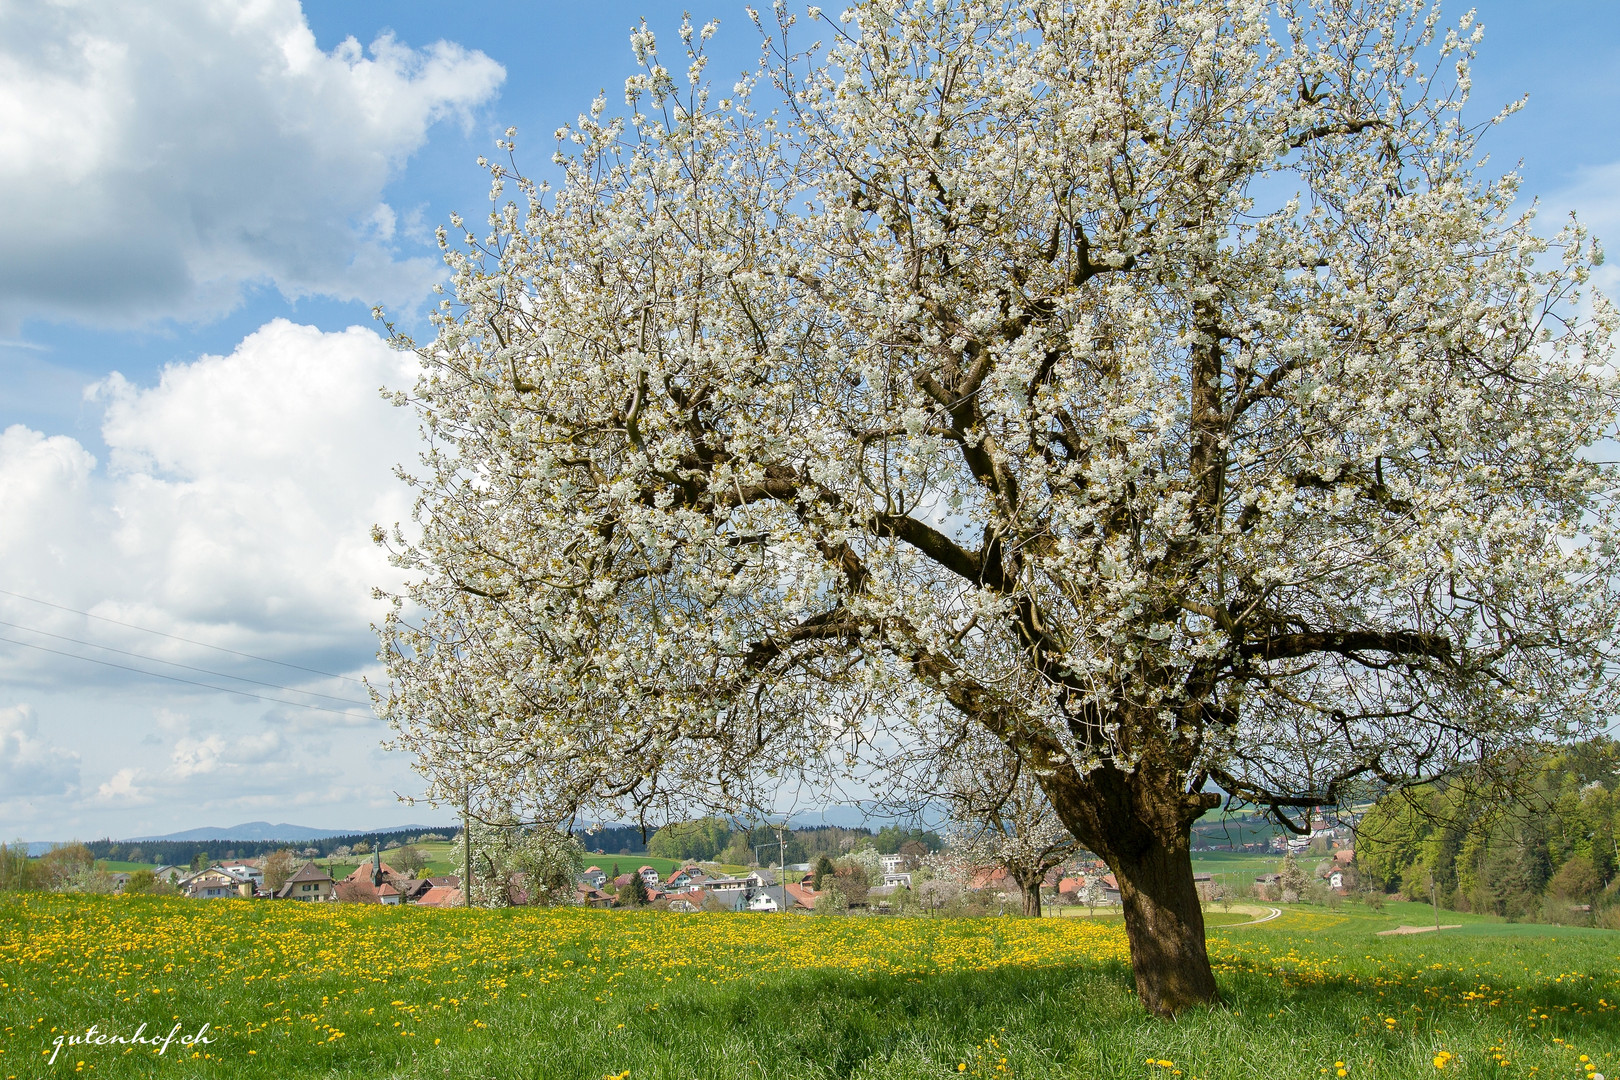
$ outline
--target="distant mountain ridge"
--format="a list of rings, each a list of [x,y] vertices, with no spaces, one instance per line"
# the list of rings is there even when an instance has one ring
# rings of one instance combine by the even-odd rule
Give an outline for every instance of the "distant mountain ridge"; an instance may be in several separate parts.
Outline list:
[[[292,842],[318,840],[338,836],[409,831],[426,832],[454,830],[457,825],[406,825],[373,829],[318,829],[284,823],[277,824],[261,821],[254,821],[223,828],[215,827],[201,827],[168,834],[131,837],[120,842],[126,843],[149,842],[220,841],[265,842],[272,841]]]

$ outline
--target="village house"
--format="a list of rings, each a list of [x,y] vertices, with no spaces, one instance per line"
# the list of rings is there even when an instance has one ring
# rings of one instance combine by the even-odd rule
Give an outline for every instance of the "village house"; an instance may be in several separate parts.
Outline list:
[[[236,878],[216,868],[209,868],[198,872],[183,880],[181,887],[185,895],[192,898],[203,898],[210,899],[243,897],[243,883]]]
[[[263,871],[259,867],[243,863],[218,864],[217,869],[229,875],[238,883],[240,895],[250,898],[262,892],[263,882]]]
[[[177,885],[184,879],[190,876],[192,872],[189,867],[174,865],[161,865],[154,870],[154,879],[172,885]]]
[[[723,901],[728,901],[738,898],[746,899],[750,889],[764,883],[754,875],[741,878],[727,875],[708,878],[701,883],[701,888],[709,895]]]
[[[777,912],[783,910],[786,906],[785,896],[781,895],[781,886],[768,886],[749,897],[746,904],[747,910],[754,912]]]
[[[457,907],[464,906],[464,896],[459,886],[443,885],[433,885],[415,901],[418,906],[435,907]]]
[[[906,857],[899,854],[887,854],[880,857],[881,870],[886,874],[896,873],[904,869]]]
[[[418,901],[432,886],[431,880],[422,878],[406,878],[395,883],[401,891],[403,902],[410,903]]]
[[[1102,877],[1103,893],[1103,903],[1110,905],[1118,905],[1122,903],[1119,886],[1114,873],[1107,873]]]
[[[600,890],[607,880],[607,876],[599,866],[592,865],[586,868],[579,876],[578,881],[587,884],[590,888]]]
[[[399,904],[402,893],[401,886],[407,879],[381,860],[380,853],[374,853],[370,862],[363,862],[336,885],[337,899],[348,902]]]
[[[335,883],[331,876],[311,862],[307,862],[274,893],[276,899],[288,899],[312,902],[322,902],[334,900]]]
[[[575,902],[582,906],[601,908],[611,907],[614,898],[597,888],[582,883],[575,889]]]
[[[673,872],[664,884],[670,889],[676,889],[698,885],[709,876],[703,869],[695,865],[688,864]]]
[[[813,910],[820,893],[806,884],[789,882],[784,884],[784,889],[793,902],[788,910]]]

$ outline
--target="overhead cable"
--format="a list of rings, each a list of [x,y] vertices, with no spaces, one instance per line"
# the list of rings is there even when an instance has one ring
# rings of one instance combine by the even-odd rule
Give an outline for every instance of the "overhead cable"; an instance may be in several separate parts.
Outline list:
[[[139,674],[275,704],[301,708],[343,716],[353,716],[353,712],[270,697],[235,688],[218,686],[198,681],[98,659],[0,636],[0,641],[40,651]]]
[[[355,678],[227,648],[95,614],[0,588],[0,594],[23,600],[120,626],[245,658],[342,680],[364,686],[363,681]]]

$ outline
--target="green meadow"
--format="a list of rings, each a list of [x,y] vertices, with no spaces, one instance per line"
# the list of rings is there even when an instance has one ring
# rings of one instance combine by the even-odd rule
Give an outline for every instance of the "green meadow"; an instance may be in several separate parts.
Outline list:
[[[1104,1078],[1353,1078],[1612,1076],[1620,1060],[1620,933],[1497,923],[1444,913],[1462,929],[1392,937],[1376,931],[1423,922],[1428,907],[1392,903],[1382,912],[1289,908],[1258,925],[1253,913],[1213,910],[1209,938],[1225,1003],[1166,1022],[1145,1016],[1135,1000],[1118,918],[978,919],[679,914],[568,909],[456,910],[11,893],[0,897],[0,1080],[87,1073],[113,1077],[277,1077],[664,1078],[937,1078],[949,1076]],[[100,1036],[179,1032],[162,1055],[149,1045],[67,1043],[94,1023]],[[180,1043],[207,1023],[206,1042]]]

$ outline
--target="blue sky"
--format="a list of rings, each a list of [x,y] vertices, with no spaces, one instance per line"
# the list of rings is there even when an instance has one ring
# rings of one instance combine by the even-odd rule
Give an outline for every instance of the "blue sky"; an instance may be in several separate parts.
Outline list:
[[[722,82],[754,63],[759,43],[739,3],[477,3],[265,1],[253,7],[180,0],[153,5],[0,7],[0,300],[0,634],[0,726],[0,836],[57,839],[131,835],[256,819],[355,829],[436,819],[433,811],[397,804],[414,783],[405,761],[378,748],[384,729],[356,703],[375,648],[368,586],[391,580],[364,530],[409,515],[389,466],[412,456],[411,418],[382,404],[375,388],[409,382],[409,362],[377,338],[369,307],[381,300],[405,326],[419,326],[428,287],[440,275],[431,231],[454,211],[481,218],[487,182],[474,162],[512,124],[530,170],[545,170],[554,132],[603,88],[614,102],[631,63],[627,35],[642,14],[671,47],[681,11],[721,21],[709,73]],[[1620,8],[1607,0],[1478,3],[1487,34],[1473,74],[1478,112],[1529,93],[1529,107],[1491,135],[1492,169],[1522,168],[1527,190],[1555,213],[1577,208],[1603,236],[1620,237]],[[260,699],[210,692],[175,679],[233,686]],[[164,681],[107,665],[167,673]]]

